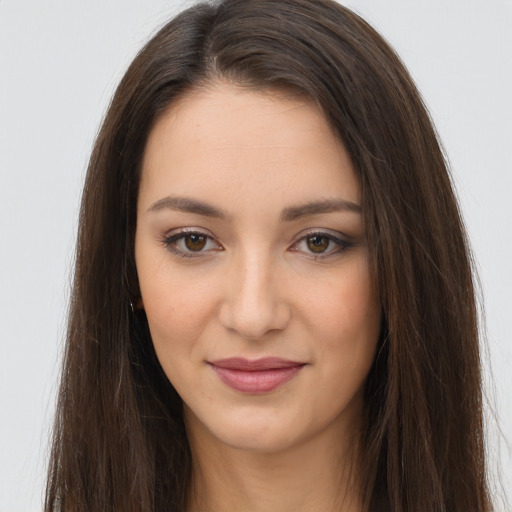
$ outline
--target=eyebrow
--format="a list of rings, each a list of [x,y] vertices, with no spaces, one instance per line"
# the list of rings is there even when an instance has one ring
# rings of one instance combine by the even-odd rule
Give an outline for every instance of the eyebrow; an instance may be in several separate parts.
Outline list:
[[[292,221],[302,217],[341,211],[347,211],[357,213],[361,213],[362,211],[361,206],[351,201],[335,198],[337,199],[328,199],[320,201],[312,202],[302,205],[290,207],[283,210],[281,217],[283,221]]]
[[[210,217],[224,219],[228,219],[228,214],[225,212],[207,203],[193,199],[184,197],[180,197],[168,196],[157,201],[150,206],[147,211],[150,212],[154,212],[168,209]]]
[[[325,200],[312,202],[296,206],[288,207],[283,210],[280,218],[284,221],[292,221],[302,217],[341,211],[348,211],[357,213],[361,213],[361,206],[353,202],[343,199],[327,199]],[[229,219],[228,213],[209,204],[201,201],[185,197],[168,196],[157,201],[148,208],[147,212],[156,212],[168,209],[210,217],[222,219]]]

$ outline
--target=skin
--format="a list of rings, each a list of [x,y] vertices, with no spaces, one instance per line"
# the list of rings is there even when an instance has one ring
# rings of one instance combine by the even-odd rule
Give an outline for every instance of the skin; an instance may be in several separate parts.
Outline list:
[[[374,358],[381,320],[379,299],[373,289],[368,268],[363,219],[360,211],[361,189],[349,157],[342,143],[333,133],[321,112],[312,102],[277,91],[256,92],[220,83],[191,92],[172,105],[157,121],[150,134],[144,155],[139,195],[135,253],[142,298],[156,352],[163,369],[184,401],[184,416],[194,465],[190,510],[227,511],[360,510],[356,479],[358,435],[361,421],[364,383]],[[305,363],[292,379],[270,392],[252,394],[235,390],[222,382],[209,363],[221,358],[242,357],[251,360],[271,356]],[[324,211],[289,211],[308,203],[329,201],[353,205]],[[212,216],[204,208],[191,211],[184,198],[204,203],[222,212],[223,216]]]

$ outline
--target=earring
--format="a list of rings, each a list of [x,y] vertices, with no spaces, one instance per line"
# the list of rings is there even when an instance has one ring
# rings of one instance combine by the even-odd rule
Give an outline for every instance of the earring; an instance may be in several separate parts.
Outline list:
[[[135,309],[132,301],[130,297],[129,301],[131,312],[134,313],[135,311]]]

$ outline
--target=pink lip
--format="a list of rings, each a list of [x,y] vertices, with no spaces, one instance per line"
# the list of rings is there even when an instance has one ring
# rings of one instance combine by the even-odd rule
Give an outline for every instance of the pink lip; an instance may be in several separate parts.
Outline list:
[[[262,393],[269,392],[279,387],[294,377],[303,367],[306,364],[298,362],[272,357],[255,360],[249,360],[242,358],[232,358],[217,360],[209,363],[222,382],[235,390],[247,393]]]

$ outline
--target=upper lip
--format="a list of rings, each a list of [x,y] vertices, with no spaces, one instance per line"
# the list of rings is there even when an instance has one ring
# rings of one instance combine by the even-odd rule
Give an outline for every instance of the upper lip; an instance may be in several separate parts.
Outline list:
[[[303,366],[305,363],[285,359],[276,357],[266,357],[253,360],[237,357],[228,358],[210,361],[210,364],[221,368],[244,371],[257,371],[288,368],[299,366]]]

